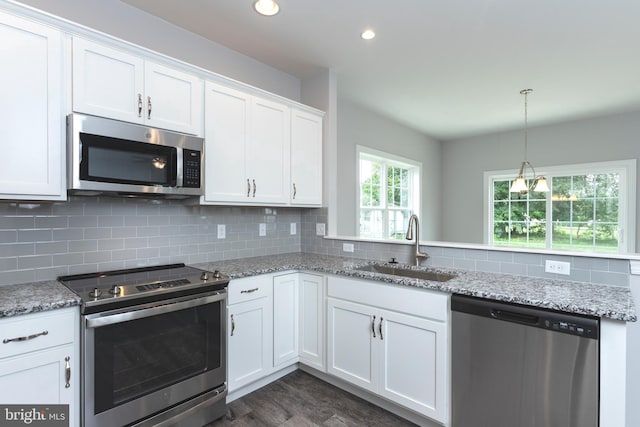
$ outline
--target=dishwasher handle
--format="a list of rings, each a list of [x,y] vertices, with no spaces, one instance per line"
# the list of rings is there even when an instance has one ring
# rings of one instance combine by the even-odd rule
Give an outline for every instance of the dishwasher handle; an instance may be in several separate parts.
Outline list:
[[[539,324],[540,318],[536,316],[504,310],[495,309],[491,309],[490,313],[491,317],[495,319],[530,325],[534,326]]]

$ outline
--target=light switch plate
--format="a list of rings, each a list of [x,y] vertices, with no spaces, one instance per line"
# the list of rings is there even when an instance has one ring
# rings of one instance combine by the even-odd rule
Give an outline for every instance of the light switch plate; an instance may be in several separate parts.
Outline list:
[[[291,222],[293,223],[290,223],[290,235],[296,235],[297,233],[297,226],[295,222]]]
[[[320,236],[324,236],[325,234],[325,224],[323,223],[316,223],[316,235]]]
[[[225,239],[226,237],[226,228],[225,224],[218,224],[217,227],[217,238],[220,239]]]
[[[343,243],[343,252],[349,252],[353,253],[354,251],[354,244],[352,243]]]
[[[266,236],[266,223],[260,223],[259,226],[259,236]]]

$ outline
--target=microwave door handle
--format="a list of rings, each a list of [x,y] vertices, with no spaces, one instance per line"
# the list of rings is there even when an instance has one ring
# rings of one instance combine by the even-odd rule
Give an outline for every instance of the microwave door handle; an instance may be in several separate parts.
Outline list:
[[[153,316],[199,306],[224,300],[228,297],[226,291],[222,291],[213,295],[175,303],[166,304],[155,307],[139,310],[127,311],[120,313],[92,318],[86,318],[86,328],[95,328]]]

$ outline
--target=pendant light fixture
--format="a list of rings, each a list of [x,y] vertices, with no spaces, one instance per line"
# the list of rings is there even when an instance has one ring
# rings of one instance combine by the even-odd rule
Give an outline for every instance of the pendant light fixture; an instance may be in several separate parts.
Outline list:
[[[535,170],[531,164],[527,159],[528,129],[527,102],[527,96],[534,90],[530,89],[524,89],[519,92],[525,96],[524,111],[524,160],[521,164],[518,175],[510,187],[510,192],[516,192],[522,194],[526,194],[530,191],[541,192],[549,192],[549,188],[545,177],[536,175]],[[530,181],[530,185],[527,185],[527,177],[526,179],[527,168],[531,170],[532,174]]]

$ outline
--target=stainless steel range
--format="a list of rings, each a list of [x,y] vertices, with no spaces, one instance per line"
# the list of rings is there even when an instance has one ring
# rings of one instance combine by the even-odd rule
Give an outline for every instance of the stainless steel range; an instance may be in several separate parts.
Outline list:
[[[178,264],[59,277],[58,280],[82,297],[82,425],[86,427],[145,426],[161,426],[200,427],[226,414],[226,301],[229,278],[216,271],[210,272]]]

